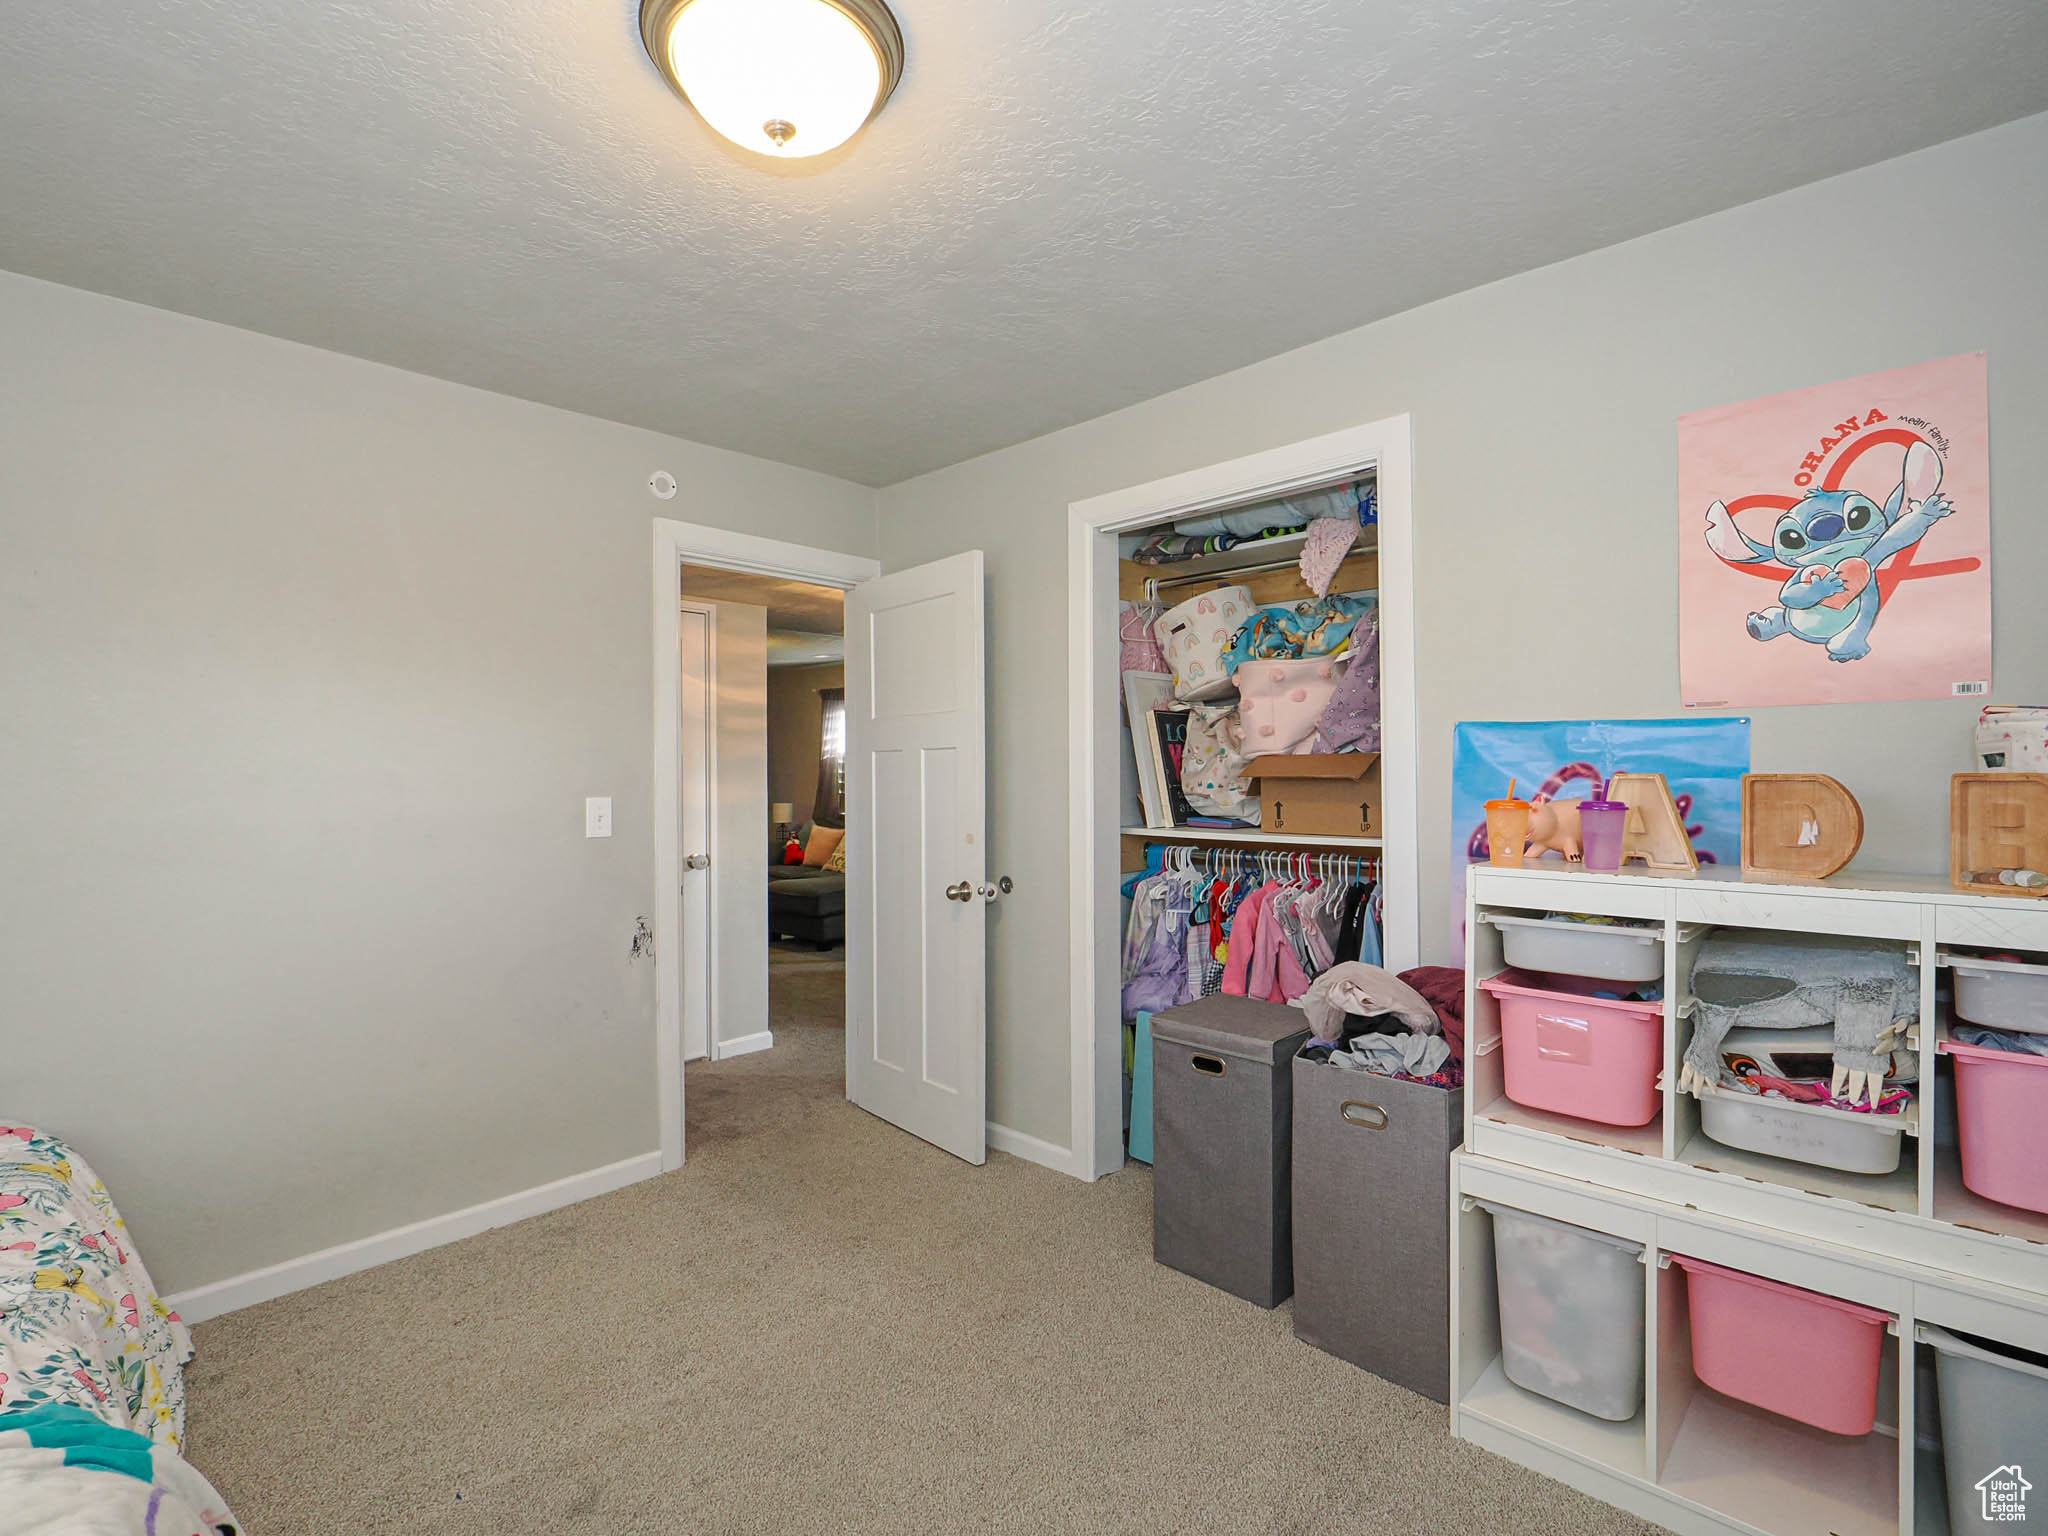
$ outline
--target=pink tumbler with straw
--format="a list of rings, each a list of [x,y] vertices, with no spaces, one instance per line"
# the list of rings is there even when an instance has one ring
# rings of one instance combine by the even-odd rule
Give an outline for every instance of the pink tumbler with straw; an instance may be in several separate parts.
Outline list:
[[[1583,866],[1588,871],[1617,872],[1621,866],[1623,842],[1630,808],[1627,803],[1605,799],[1604,784],[1601,797],[1584,800],[1578,805]]]

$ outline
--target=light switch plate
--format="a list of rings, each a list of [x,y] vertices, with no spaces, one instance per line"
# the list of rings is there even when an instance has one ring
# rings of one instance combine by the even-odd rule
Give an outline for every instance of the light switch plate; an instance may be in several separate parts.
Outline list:
[[[612,801],[610,796],[600,797],[588,797],[585,802],[586,816],[586,838],[610,837],[612,833]]]

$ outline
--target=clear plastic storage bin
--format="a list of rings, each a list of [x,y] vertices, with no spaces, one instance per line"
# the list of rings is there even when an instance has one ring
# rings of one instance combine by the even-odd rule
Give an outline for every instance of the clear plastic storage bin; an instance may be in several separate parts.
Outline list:
[[[1894,1172],[1901,1162],[1905,1115],[1897,1114],[1856,1113],[1729,1091],[1718,1091],[1700,1097],[1701,1128],[1708,1137],[1726,1146],[1847,1172],[1878,1175]]]
[[[1503,1372],[1513,1384],[1602,1419],[1619,1422],[1631,1420],[1642,1407],[1645,1363],[1645,1284],[1641,1244],[1482,1200],[1493,1224]]]
[[[2024,1495],[2009,1483],[2012,1469],[2048,1469],[2048,1360],[1985,1341],[1965,1338],[1930,1325],[1921,1325],[1917,1337],[1934,1348],[1951,1531],[1955,1533],[2013,1529],[2025,1508]]]
[[[1662,924],[1646,927],[1615,923],[1589,923],[1561,917],[1541,917],[1489,912],[1481,918],[1500,932],[1506,964],[1520,969],[1640,984],[1661,981],[1664,975],[1664,932]],[[1681,946],[1688,945],[1705,932],[1703,924],[1680,927],[1678,937]]]
[[[2048,1034],[2048,965],[1985,959],[1943,952],[1939,960],[1951,969],[1954,983],[1954,1015],[1962,1021],[2002,1031]]]

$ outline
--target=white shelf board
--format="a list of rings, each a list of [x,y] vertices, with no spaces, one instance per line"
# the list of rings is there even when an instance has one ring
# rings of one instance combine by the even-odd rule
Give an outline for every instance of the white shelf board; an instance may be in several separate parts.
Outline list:
[[[1934,1218],[1976,1231],[2014,1237],[2037,1244],[2048,1244],[2048,1214],[2027,1211],[1988,1199],[1973,1192],[1963,1184],[1957,1150],[1952,1146],[1937,1146],[1934,1169]]]
[[[1834,1199],[1849,1200],[1886,1210],[1907,1213],[1917,1213],[1917,1159],[1904,1155],[1897,1171],[1884,1175],[1847,1173],[1725,1146],[1699,1131],[1680,1152],[1678,1163]]]
[[[1795,881],[1763,878],[1745,881],[1737,866],[1704,865],[1696,872],[1658,872],[1633,864],[1618,872],[1586,871],[1582,865],[1563,863],[1533,863],[1520,867],[1491,865],[1487,860],[1474,860],[1470,867],[1474,874],[1484,870],[1488,881],[1555,880],[1562,876],[1591,883],[1654,888],[1706,886],[1768,898],[1792,896],[1802,898],[1898,899],[2048,918],[2048,900],[1958,890],[1949,884],[1946,875],[1881,873],[1850,870],[1821,881]],[[1811,931],[1826,931],[1826,924],[1817,922]]]
[[[1626,1127],[1602,1124],[1519,1104],[1503,1095],[1475,1111],[1475,1119],[1538,1131],[1576,1141],[1652,1157],[1662,1156],[1662,1114],[1644,1127]]]
[[[1694,1392],[1672,1444],[1659,1484],[1667,1491],[1774,1536],[1897,1536],[1900,1526],[1898,1506],[1899,1446],[1896,1439],[1878,1432],[1854,1438],[1831,1434],[1732,1400],[1699,1385]]]
[[[1549,1444],[1582,1461],[1602,1466],[1629,1477],[1642,1478],[1646,1465],[1643,1412],[1626,1422],[1606,1421],[1517,1386],[1506,1378],[1501,1360],[1497,1355],[1470,1391],[1460,1401],[1460,1411]]]
[[[1278,834],[1261,828],[1227,829],[1223,828],[1126,826],[1120,829],[1120,835],[1148,840],[1223,845],[1285,846],[1290,848],[1379,849],[1384,840],[1374,837]]]

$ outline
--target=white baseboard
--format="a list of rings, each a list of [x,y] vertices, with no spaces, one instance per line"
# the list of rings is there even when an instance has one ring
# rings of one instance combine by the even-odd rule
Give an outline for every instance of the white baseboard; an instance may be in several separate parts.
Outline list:
[[[195,1323],[604,1194],[653,1176],[661,1171],[661,1152],[652,1151],[615,1163],[219,1281],[162,1298],[189,1323]]]
[[[1083,1178],[1071,1150],[990,1121],[986,1127],[988,1146],[1073,1177]]]
[[[715,1049],[715,1059],[723,1060],[772,1048],[773,1044],[772,1032],[764,1030],[732,1041],[719,1043]]]

